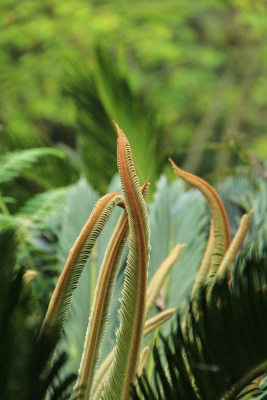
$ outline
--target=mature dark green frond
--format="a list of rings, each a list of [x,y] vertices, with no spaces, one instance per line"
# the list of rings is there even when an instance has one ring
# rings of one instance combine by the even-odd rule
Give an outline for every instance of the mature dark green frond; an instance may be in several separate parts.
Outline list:
[[[58,375],[62,367],[66,361],[66,355],[62,355],[56,360],[54,365],[50,369],[49,362],[56,343],[54,335],[44,337],[40,340],[36,340],[36,333],[39,327],[40,321],[40,312],[37,301],[32,297],[30,283],[26,287],[23,281],[23,270],[16,271],[18,244],[19,243],[15,238],[15,231],[10,229],[0,233],[0,368],[1,372],[0,377],[0,388],[1,398],[11,400],[27,400],[31,399],[38,400],[42,400],[49,390],[51,400],[60,400],[64,398],[68,392],[68,382],[73,381],[74,378],[70,376],[66,377],[66,381],[58,382]]]
[[[35,163],[43,156],[51,155],[59,157],[63,157],[65,155],[61,151],[53,148],[37,148],[33,149],[23,150],[7,153],[1,158],[0,163],[0,183],[9,182],[11,181],[20,175],[22,171],[31,167]]]
[[[158,121],[157,115],[152,104],[149,103],[143,94],[134,90],[131,86],[129,78],[118,64],[100,47],[96,47],[94,54],[94,64],[90,69],[87,65],[82,66],[79,59],[79,65],[75,65],[75,69],[69,74],[68,89],[76,104],[79,124],[81,129],[79,137],[84,159],[85,170],[90,182],[103,192],[107,183],[116,172],[116,146],[114,140],[114,128],[111,121],[115,120],[125,131],[133,149],[133,154],[137,167],[137,174],[143,183],[148,175],[153,185],[162,169],[164,157],[163,150],[163,131]],[[94,148],[101,148],[101,152],[96,152]]]
[[[266,290],[267,276],[267,260],[266,255],[260,259],[255,258],[248,261],[245,266],[237,266],[234,279],[230,289],[226,281],[218,282],[214,288],[211,302],[207,304],[206,295],[206,289],[202,292],[199,313],[195,316],[191,309],[189,331],[182,330],[179,318],[177,328],[173,330],[168,340],[162,338],[169,376],[168,380],[165,375],[166,371],[164,363],[160,357],[158,348],[154,348],[155,371],[154,390],[144,376],[138,378],[140,390],[146,399],[163,398],[173,399],[226,400],[234,399],[248,384],[267,370],[267,351],[266,347],[267,325],[265,318],[267,311],[267,294]],[[134,399],[142,398],[134,388]],[[154,398],[150,392],[154,392]]]

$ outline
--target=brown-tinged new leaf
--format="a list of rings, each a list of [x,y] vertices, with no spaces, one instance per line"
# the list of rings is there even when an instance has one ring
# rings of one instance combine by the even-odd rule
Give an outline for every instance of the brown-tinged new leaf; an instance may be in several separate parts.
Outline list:
[[[86,399],[90,398],[90,394],[93,383],[94,374],[97,363],[101,354],[101,347],[110,311],[113,293],[118,271],[127,240],[128,236],[128,221],[126,212],[123,212],[112,236],[104,256],[97,282],[92,309],[87,330],[85,342],[78,379],[76,384],[77,390],[73,393],[74,398],[81,396]]]
[[[207,200],[210,207],[211,212],[214,225],[214,236],[215,240],[211,263],[210,279],[214,276],[224,256],[225,252],[228,247],[230,243],[230,231],[228,218],[223,204],[219,196],[215,190],[204,180],[179,168],[171,159],[169,159],[176,174],[188,183],[193,186],[200,190]]]
[[[93,397],[92,395],[93,400],[98,400],[100,395],[103,390],[105,380],[109,373],[110,368],[114,357],[114,348],[107,356],[101,364],[96,373],[95,381],[93,391]],[[150,332],[162,325],[170,319],[178,308],[173,308],[171,309],[165,310],[157,314],[156,316],[149,319],[145,322],[143,333],[143,337],[147,336]]]
[[[243,242],[248,231],[249,226],[250,222],[250,218],[253,210],[252,208],[249,213],[242,216],[240,222],[239,227],[221,263],[215,276],[215,280],[225,278],[230,270],[230,268],[232,265],[240,249]]]
[[[111,368],[110,375],[105,384],[102,398],[112,400],[129,399],[129,394],[130,382],[134,381],[142,336],[145,312],[146,288],[148,259],[149,251],[149,237],[148,214],[147,209],[136,174],[132,158],[129,142],[124,134],[116,124],[118,136],[118,166],[129,222],[129,251],[125,273],[124,287],[122,293],[121,306],[119,312],[121,317],[121,321],[119,329],[117,333],[117,341],[115,349],[114,358]]]
[[[124,211],[109,242],[101,267],[98,278],[94,297],[94,301],[89,320],[79,374],[76,386],[78,390],[74,392],[74,396],[82,396],[85,398],[90,398],[92,386],[96,384],[93,381],[95,369],[101,353],[102,343],[106,328],[110,312],[110,308],[113,296],[114,287],[122,257],[128,237],[128,220],[127,213]],[[141,190],[144,197],[147,195],[149,187],[148,178]]]
[[[71,250],[68,258],[52,296],[40,333],[41,335],[48,330],[56,326],[59,332],[65,320],[69,308],[71,304],[73,293],[77,286],[84,267],[90,255],[94,245],[114,207],[118,205],[122,206],[124,204],[122,196],[118,193],[112,193],[105,196],[99,200]]]

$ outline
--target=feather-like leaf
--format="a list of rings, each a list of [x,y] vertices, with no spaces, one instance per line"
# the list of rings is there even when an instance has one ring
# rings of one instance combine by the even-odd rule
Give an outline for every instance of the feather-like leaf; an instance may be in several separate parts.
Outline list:
[[[115,206],[119,205],[123,205],[123,200],[120,194],[116,193],[112,193],[105,196],[100,199],[93,210],[91,215],[85,225],[71,250],[67,261],[54,291],[41,329],[41,334],[47,329],[56,324],[59,331],[66,317],[66,316],[71,303],[73,293],[77,286],[81,274],[94,245],[108,218]]]
[[[145,336],[149,334],[151,332],[156,329],[170,319],[174,314],[177,310],[177,308],[173,308],[169,309],[162,311],[154,316],[148,319],[145,324],[144,331],[143,335]]]
[[[30,224],[42,226],[43,221],[48,219],[51,215],[56,214],[59,208],[62,204],[62,201],[66,195],[67,189],[65,188],[61,188],[57,189],[52,189],[36,195],[25,203],[21,208],[19,212],[16,216],[23,218],[25,224],[25,219]]]
[[[145,312],[145,308],[147,272],[149,248],[149,237],[148,216],[147,209],[135,171],[129,143],[123,132],[117,125],[118,139],[118,168],[121,180],[129,222],[129,229],[130,233],[129,244],[129,252],[125,274],[125,281],[123,290],[120,310],[121,322],[117,335],[117,343],[115,349],[115,354],[109,377],[104,387],[103,399],[112,399],[116,400],[129,398],[129,394],[130,382],[134,381],[142,335]]]
[[[225,278],[239,251],[246,235],[247,234],[250,222],[250,219],[253,209],[248,213],[250,214],[244,214],[241,219],[239,227],[229,247],[226,252],[224,257],[219,267],[215,276],[215,280]]]
[[[228,218],[223,204],[219,196],[215,190],[204,180],[177,167],[175,163],[170,159],[169,159],[176,174],[183,179],[188,183],[193,186],[200,190],[207,200],[210,207],[211,212],[214,225],[214,234],[215,238],[214,249],[212,256],[212,264],[210,274],[210,278],[212,279],[216,272],[224,255],[226,250],[230,243],[230,231]]]
[[[128,236],[128,220],[127,213],[124,211],[109,242],[100,271],[97,282],[94,299],[94,303],[91,312],[82,358],[79,375],[77,383],[78,390],[75,396],[81,395],[85,398],[90,398],[90,394],[93,383],[94,371],[100,356],[102,342],[110,311],[114,288],[115,283]],[[148,179],[141,189],[144,197],[147,195],[149,186]]]
[[[6,182],[10,182],[21,174],[23,170],[31,167],[40,158],[44,156],[51,155],[62,158],[64,157],[64,153],[57,149],[51,148],[35,148],[31,149],[10,152],[5,154],[0,161],[0,184]]]
[[[103,389],[105,379],[109,373],[110,368],[114,357],[114,348],[101,364],[96,373],[93,391],[93,399],[98,399]],[[159,313],[155,316],[147,320],[144,325],[143,337],[145,337],[152,331],[162,325],[170,319],[174,314],[177,308],[172,308]]]
[[[118,270],[125,247],[128,236],[127,234],[128,226],[127,214],[124,212],[119,221],[115,231],[110,240],[101,268],[98,278],[95,292],[94,303],[91,312],[81,363],[78,380],[76,386],[78,389],[77,396],[82,395],[85,399],[90,398],[90,393],[93,382],[94,371],[100,356],[101,346],[110,309],[112,298],[113,290]]]

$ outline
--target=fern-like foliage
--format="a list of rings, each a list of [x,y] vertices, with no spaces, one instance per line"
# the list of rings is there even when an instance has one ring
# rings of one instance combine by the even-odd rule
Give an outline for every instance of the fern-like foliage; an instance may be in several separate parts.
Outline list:
[[[183,185],[175,185],[156,200],[161,205],[159,214],[164,214],[160,224],[154,224],[160,234],[153,241],[157,254],[163,243],[162,235],[164,231],[170,239],[163,245],[168,253],[172,248],[176,249],[161,266],[150,282],[146,297],[148,256],[150,247],[149,236],[148,212],[133,162],[130,145],[125,135],[117,125],[118,137],[118,167],[123,195],[116,191],[100,198],[71,250],[49,305],[38,339],[37,344],[45,342],[47,337],[53,336],[53,348],[67,316],[73,296],[94,246],[99,250],[101,246],[96,242],[117,205],[124,208],[120,221],[109,241],[99,274],[93,302],[92,301],[93,284],[85,286],[85,304],[83,298],[81,306],[93,304],[77,383],[71,395],[73,399],[81,395],[88,399],[129,399],[129,384],[134,381],[136,371],[141,371],[147,363],[149,348],[145,343],[138,360],[142,337],[147,335],[169,319],[174,313],[176,308],[169,309],[154,316],[154,305],[158,295],[162,296],[162,287],[174,289],[177,307],[179,298],[178,287],[185,286],[183,278],[180,283],[168,278],[169,273],[173,274],[182,245],[174,247],[179,237],[178,230],[182,231],[181,243],[190,240],[186,248],[192,256],[192,231],[185,238],[185,232],[174,216],[180,215],[179,219],[183,220],[185,210],[189,208],[188,196],[184,194],[177,203],[175,187],[183,191]],[[139,379],[140,388],[153,398],[211,399],[210,393],[220,399],[233,399],[254,378],[266,370],[266,360],[255,357],[249,364],[243,355],[244,349],[250,351],[247,341],[243,339],[240,349],[236,346],[237,338],[245,329],[241,314],[243,300],[248,310],[249,319],[256,315],[256,307],[265,312],[265,281],[260,274],[253,275],[253,269],[242,265],[241,258],[231,281],[231,268],[249,228],[251,211],[242,217],[236,234],[231,238],[227,215],[222,202],[215,190],[203,180],[181,170],[173,164],[175,172],[188,183],[200,190],[208,202],[212,216],[210,238],[196,279],[197,287],[192,290],[188,307],[184,311],[182,323],[175,334],[180,339],[175,343],[174,333],[172,346],[163,338],[162,345],[165,350],[168,367],[166,375],[160,359],[158,350],[154,350],[156,367],[155,386],[151,387],[145,377]],[[111,302],[117,276],[124,279],[120,311],[120,326],[117,332],[115,347],[105,359],[101,358],[102,343],[111,309]],[[42,220],[48,211],[53,211],[52,201],[62,200],[66,191],[60,189],[40,195],[21,210],[15,218],[34,222]],[[204,217],[202,203],[197,195],[197,204],[190,208],[187,221],[192,223],[194,234],[200,233],[208,220]],[[125,271],[121,274],[123,257],[129,222],[129,250]],[[93,257],[90,266],[90,277],[95,281],[94,275],[98,268]],[[51,374],[56,377],[61,364],[61,357],[52,367]],[[159,220],[156,209],[151,207],[152,223]],[[229,341],[221,342],[221,351],[216,348],[217,339],[222,339],[230,336]],[[197,241],[196,252],[203,250],[203,238]],[[250,271],[245,282],[242,274],[236,274],[240,270]],[[53,353],[52,348],[46,352],[46,365]],[[250,309],[247,299],[257,293]],[[236,312],[242,332],[233,320]],[[172,351],[175,351],[177,365],[172,363]],[[230,323],[238,332],[231,336]],[[201,229],[195,228],[196,221],[201,221]],[[150,309],[153,316],[145,321]],[[182,294],[188,293],[190,281]],[[163,310],[165,297],[169,304],[169,298],[163,294]],[[45,372],[36,370],[36,377]],[[258,260],[254,261],[256,273]],[[238,364],[241,359],[243,363],[241,369]],[[235,346],[236,355],[231,349]],[[258,344],[262,344],[255,335]],[[256,300],[259,292],[260,301]],[[88,204],[85,200],[86,212]],[[228,351],[229,359],[225,357]],[[133,394],[138,395],[138,390]]]
[[[120,126],[123,126],[132,147],[137,170],[137,175],[143,183],[149,174],[152,187],[163,167],[164,157],[163,129],[160,124],[156,113],[152,104],[148,102],[145,95],[132,89],[130,80],[119,64],[114,63],[110,55],[100,46],[96,46],[93,56],[94,62],[91,68],[80,63],[70,72],[67,87],[76,105],[78,121],[80,127],[79,138],[84,160],[84,170],[90,182],[102,192],[108,182],[116,172],[116,145],[114,139],[114,128],[111,121],[116,120]],[[96,152],[94,148],[101,148],[101,152]]]
[[[20,267],[17,271],[17,262],[19,243],[14,229],[0,231],[0,371],[0,388],[1,398],[10,400],[17,399],[26,400],[30,399],[43,400],[46,395],[48,400],[61,400],[66,399],[75,378],[73,374],[67,375],[62,381],[58,378],[66,359],[66,354],[62,353],[57,357],[53,366],[48,369],[48,362],[54,349],[56,341],[54,334],[44,337],[39,341],[35,335],[40,323],[38,318],[40,314],[38,304],[32,294],[31,288],[24,284],[24,272]]]
[[[36,195],[30,199],[21,207],[19,211],[15,216],[17,218],[21,218],[24,222],[27,221],[29,225],[33,225],[33,228],[45,226],[45,221],[48,221],[54,215],[58,212],[63,200],[65,197],[67,192],[67,188],[62,188],[49,190],[42,193]]]
[[[42,157],[45,156],[50,155],[63,158],[64,154],[60,150],[51,148],[36,148],[32,149],[24,150],[10,152],[5,154],[0,160],[0,184],[4,183],[9,182],[21,175],[22,171],[28,169]]]
[[[178,316],[177,327],[172,332],[168,339],[162,337],[162,342],[167,363],[167,368],[156,346],[153,351],[155,364],[154,377],[154,386],[148,381],[146,373],[138,378],[138,389],[133,387],[133,400],[143,399],[150,400],[162,399],[229,400],[234,399],[255,378],[262,375],[267,369],[267,352],[266,348],[267,326],[264,317],[267,312],[267,294],[266,290],[267,278],[267,260],[266,255],[260,259],[253,258],[246,262],[246,265],[237,265],[231,287],[223,280],[217,282],[212,293],[212,299],[208,303],[206,289],[204,287],[202,292],[197,315],[190,307],[190,322],[188,330],[182,329],[180,316]]]

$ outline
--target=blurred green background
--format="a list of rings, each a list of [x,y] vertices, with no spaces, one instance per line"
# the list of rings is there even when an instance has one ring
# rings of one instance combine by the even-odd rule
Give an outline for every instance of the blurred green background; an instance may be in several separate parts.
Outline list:
[[[123,1],[44,0],[38,1],[26,1],[2,0],[0,7],[0,115],[1,131],[0,148],[2,153],[16,149],[43,146],[60,146],[67,155],[64,184],[74,181],[82,168],[92,184],[103,190],[117,168],[110,165],[116,158],[95,154],[106,145],[114,151],[110,138],[111,120],[115,119],[127,133],[131,128],[138,144],[143,141],[141,131],[152,130],[135,156],[144,164],[145,150],[151,145],[151,154],[147,156],[147,165],[143,165],[143,179],[149,174],[156,179],[166,164],[167,156],[171,156],[186,169],[201,174],[227,174],[235,164],[260,165],[260,159],[267,159],[267,101],[267,2],[263,0],[250,1],[246,0],[217,1],[207,0]],[[51,172],[49,180],[58,186],[58,182]],[[136,147],[130,134],[132,148]],[[92,173],[92,164],[98,172]]]

